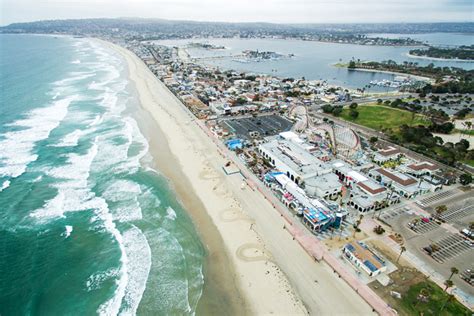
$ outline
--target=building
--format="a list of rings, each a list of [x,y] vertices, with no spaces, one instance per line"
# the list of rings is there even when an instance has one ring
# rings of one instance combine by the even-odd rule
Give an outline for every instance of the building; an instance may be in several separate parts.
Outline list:
[[[374,169],[369,172],[369,176],[380,181],[385,187],[391,187],[395,193],[406,198],[413,198],[419,195],[429,192],[433,192],[437,190],[437,186],[434,186],[425,181],[421,179],[416,179],[408,175],[395,170],[392,170],[381,168],[377,169]]]
[[[324,208],[319,207],[317,208],[313,208],[305,209],[303,213],[303,223],[314,233],[320,232],[326,230],[331,224],[335,222],[336,217],[334,213],[330,212],[329,210],[325,210]]]
[[[386,271],[385,261],[365,244],[361,242],[354,241],[345,245],[342,251],[343,253],[343,257],[345,258],[357,268],[361,269],[371,276],[376,276],[382,272]]]
[[[328,199],[326,198],[332,199],[336,197],[340,193],[342,189],[342,185],[339,180],[338,176],[332,173],[328,173],[323,175],[310,178],[305,180],[304,187],[308,195],[315,197],[323,198]]]
[[[279,171],[284,173],[294,182],[299,185],[303,184],[308,179],[318,176],[328,174],[332,172],[332,166],[320,160],[309,152],[314,146],[307,144],[293,133],[284,132],[275,138],[270,139],[269,141],[258,146],[258,152],[274,166]]]
[[[404,169],[405,172],[413,176],[418,178],[427,175],[432,175],[439,169],[438,166],[432,163],[424,161],[425,162],[420,162],[407,165]]]
[[[380,149],[374,154],[373,161],[378,164],[382,164],[389,161],[393,161],[398,159],[401,155],[401,152],[396,148],[392,146],[387,147],[389,148],[384,149]]]
[[[396,194],[390,194],[385,187],[378,183],[370,179],[364,181],[358,182],[354,188],[351,192],[351,198],[348,204],[355,209],[363,213],[377,210],[399,202],[399,196]]]

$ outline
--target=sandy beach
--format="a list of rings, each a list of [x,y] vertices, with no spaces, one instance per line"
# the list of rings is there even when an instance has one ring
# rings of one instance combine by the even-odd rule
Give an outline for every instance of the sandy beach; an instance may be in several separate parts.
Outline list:
[[[141,60],[128,50],[109,43],[103,42],[121,54],[127,61],[130,78],[135,85],[142,108],[137,115],[142,118],[139,123],[150,143],[150,150],[159,170],[169,178],[183,204],[190,213],[208,250],[209,261],[205,273],[205,288],[198,312],[202,314],[266,314],[371,315],[373,309],[323,262],[317,263],[295,242],[290,234],[284,229],[285,221],[275,211],[271,204],[257,191],[241,187],[243,179],[240,174],[226,175],[222,168],[227,161],[219,153],[217,147],[199,126],[194,118],[174,95],[152,74]]]
[[[370,72],[383,73],[390,74],[398,76],[402,76],[416,79],[422,81],[426,81],[432,83],[434,83],[434,79],[427,77],[420,76],[397,72],[388,71],[373,69],[357,68],[353,68],[355,69],[350,69],[356,71]]]

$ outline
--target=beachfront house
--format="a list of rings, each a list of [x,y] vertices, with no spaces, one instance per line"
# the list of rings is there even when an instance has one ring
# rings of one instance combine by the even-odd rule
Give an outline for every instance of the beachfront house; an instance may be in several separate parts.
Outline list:
[[[353,242],[346,244],[342,250],[343,254],[343,258],[347,260],[354,266],[358,269],[362,269],[364,271],[370,276],[376,276],[382,272],[386,271],[386,266],[385,261],[365,244],[357,241],[353,241]]]

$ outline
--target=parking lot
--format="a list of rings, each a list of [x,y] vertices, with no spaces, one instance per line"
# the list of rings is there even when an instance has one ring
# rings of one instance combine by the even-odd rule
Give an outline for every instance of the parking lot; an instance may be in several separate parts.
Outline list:
[[[393,220],[403,214],[412,214],[413,212],[409,206],[398,206],[393,208],[382,210],[382,214],[380,215],[380,219],[387,223]]]
[[[409,228],[416,233],[421,234],[423,234],[438,228],[439,226],[435,221],[431,220],[428,222],[422,221],[424,220],[419,220],[417,223],[413,223],[413,221],[409,222],[408,225]]]
[[[458,234],[448,234],[448,235],[438,240],[433,243],[438,249],[430,254],[433,259],[440,263],[444,263],[444,262],[456,257],[470,250],[473,251],[473,244],[471,241],[467,240]]]
[[[422,206],[429,206],[436,203],[451,197],[455,195],[460,193],[460,191],[456,189],[452,189],[450,190],[442,191],[424,198],[419,199],[416,203]]]
[[[474,214],[474,207],[472,199],[471,199],[466,203],[469,205],[458,205],[447,209],[446,211],[441,214],[440,219],[441,219],[446,222],[453,222]]]
[[[411,254],[407,254],[417,263],[419,269],[423,269],[431,274],[439,274],[441,279],[449,279],[451,267],[455,267],[462,271],[471,268],[474,257],[474,246],[470,240],[456,231],[466,227],[474,218],[474,199],[469,196],[473,193],[455,190],[459,193],[450,192],[441,194],[442,192],[435,194],[429,198],[430,207],[423,207],[424,210],[430,212],[433,218],[436,213],[435,209],[437,205],[446,205],[448,209],[443,213],[446,223],[441,225],[432,220],[426,222],[422,220],[423,215],[416,215],[417,205],[395,207],[382,213],[381,218],[403,236],[405,246]],[[467,295],[474,296],[474,287],[457,275],[452,278],[458,291],[462,291]],[[435,251],[430,254],[423,248],[435,244]],[[419,219],[415,227],[409,225],[417,218]]]
[[[245,139],[250,139],[253,137],[249,134],[256,131],[256,135],[263,137],[275,135],[281,132],[290,130],[293,124],[292,122],[278,115],[260,115],[262,116],[253,117],[237,118],[233,119],[229,118],[224,120],[220,123],[223,128],[227,129],[238,138]]]

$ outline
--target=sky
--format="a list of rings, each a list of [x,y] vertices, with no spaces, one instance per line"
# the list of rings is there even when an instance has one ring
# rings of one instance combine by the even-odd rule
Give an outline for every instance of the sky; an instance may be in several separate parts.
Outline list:
[[[179,20],[253,22],[300,23],[342,23],[365,22],[419,22],[474,21],[474,0],[0,0],[0,26],[16,22],[21,22],[50,19],[117,17],[133,17],[156,18]]]

